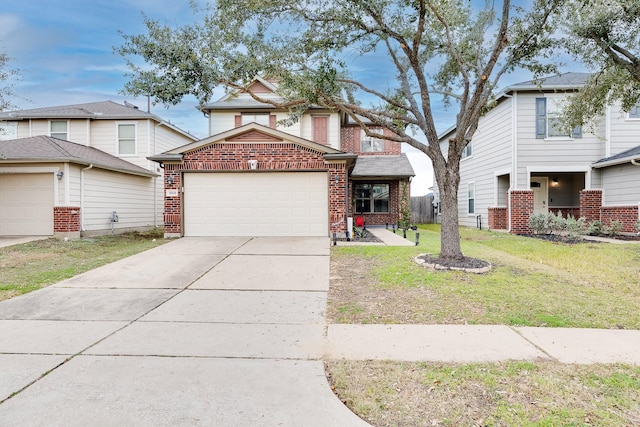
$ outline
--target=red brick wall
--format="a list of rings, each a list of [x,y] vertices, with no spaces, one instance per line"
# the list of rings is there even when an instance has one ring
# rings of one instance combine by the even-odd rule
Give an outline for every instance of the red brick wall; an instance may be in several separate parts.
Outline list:
[[[583,217],[589,222],[596,220],[600,220],[600,209],[602,205],[602,190],[582,190],[580,193],[580,208],[579,217]]]
[[[397,224],[400,217],[400,202],[402,195],[402,185],[401,181],[384,181],[380,180],[370,181],[359,180],[357,181],[353,181],[350,190],[350,200],[353,200],[354,189],[355,184],[368,182],[378,184],[389,184],[389,189],[390,193],[389,198],[389,213],[359,213],[355,212],[355,205],[351,204],[349,215],[355,218],[357,216],[362,216],[365,221],[365,225],[376,225]],[[407,193],[410,201],[410,186],[407,182]]]
[[[80,232],[80,207],[74,206],[54,206],[54,233],[73,233]]]
[[[323,153],[291,143],[279,142],[271,143],[219,143],[205,146],[185,155],[182,164],[165,164],[165,190],[170,189],[178,190],[178,196],[167,196],[165,191],[165,211],[164,216],[165,234],[178,235],[182,233],[182,217],[181,212],[182,206],[180,190],[182,186],[181,177],[183,172],[196,171],[212,171],[233,172],[246,171],[250,170],[247,160],[257,160],[257,171],[327,171],[329,186],[329,204],[330,232],[344,233],[346,229],[346,168],[344,162],[329,163],[325,161]],[[173,184],[169,184],[169,177],[173,178]]]
[[[602,206],[600,209],[600,218],[603,224],[609,225],[611,221],[616,220],[623,223],[623,227],[622,231],[625,232],[633,233],[637,232],[635,225],[639,219],[638,215],[638,206]]]
[[[384,152],[370,152],[362,153],[360,145],[361,128],[358,126],[341,127],[341,151],[364,155],[401,155],[401,142],[385,141]],[[385,134],[389,134],[389,131],[385,130]]]
[[[510,193],[510,198],[511,216],[510,220],[511,224],[511,233],[516,234],[530,234],[531,230],[527,223],[529,218],[533,212],[534,208],[534,196],[532,190],[512,190]]]
[[[504,230],[508,228],[507,215],[507,207],[489,207],[488,210],[488,215],[489,229],[500,230]]]

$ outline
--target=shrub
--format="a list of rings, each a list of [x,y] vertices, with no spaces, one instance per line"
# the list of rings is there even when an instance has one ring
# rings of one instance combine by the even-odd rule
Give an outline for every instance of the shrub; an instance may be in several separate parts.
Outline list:
[[[558,233],[566,230],[567,226],[567,222],[563,217],[561,211],[558,211],[557,214],[549,213],[549,226],[551,230],[551,233]]]
[[[539,214],[532,214],[529,218],[528,225],[532,230],[534,234],[550,234],[549,221],[549,214],[537,213]]]
[[[585,217],[580,217],[579,219],[575,219],[572,215],[569,215],[566,220],[566,229],[570,238],[576,238],[583,234],[587,231],[587,226]]]
[[[638,220],[635,224],[636,229],[638,232],[639,235],[640,233],[640,220]]]
[[[599,220],[595,220],[588,224],[588,234],[593,235],[598,235],[602,234],[603,230],[603,225],[601,221]]]
[[[608,235],[611,236],[615,236],[619,235],[622,230],[624,226],[624,225],[621,221],[617,220],[611,220],[608,226],[603,226],[603,233]]]

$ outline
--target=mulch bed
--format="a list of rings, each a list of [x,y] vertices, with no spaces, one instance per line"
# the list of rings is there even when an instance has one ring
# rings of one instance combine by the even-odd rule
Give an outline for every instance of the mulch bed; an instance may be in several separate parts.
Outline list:
[[[584,243],[600,243],[596,240],[591,240],[580,237],[572,237],[560,235],[552,234],[527,234],[523,237],[528,237],[540,239],[558,243],[573,244]],[[601,235],[599,236],[593,236],[595,237],[599,237],[616,240],[625,241],[640,241],[640,236],[636,235],[617,235],[615,236]]]
[[[379,243],[382,243],[382,240],[381,240],[373,234],[372,234],[368,230],[364,229],[350,237],[350,241],[353,242]],[[347,241],[347,238],[338,238],[337,241]]]
[[[429,254],[422,254],[416,257],[416,262],[436,270],[459,270],[474,273],[483,273],[488,272],[491,268],[491,264],[486,261],[469,257],[464,257],[460,259],[452,260],[432,256]]]

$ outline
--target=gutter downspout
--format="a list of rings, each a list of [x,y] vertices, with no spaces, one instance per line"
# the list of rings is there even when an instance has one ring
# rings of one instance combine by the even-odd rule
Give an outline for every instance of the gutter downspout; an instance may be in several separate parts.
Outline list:
[[[85,222],[84,196],[84,172],[89,170],[93,168],[93,164],[90,164],[87,168],[81,169],[80,182],[80,202],[81,224],[81,231],[86,231]]]
[[[510,187],[507,192],[507,232],[511,233],[512,226],[511,221],[511,190],[517,188],[518,158],[517,141],[518,143],[517,134],[517,92],[513,92],[513,95],[505,94],[504,96],[511,99],[512,118],[511,129],[512,134],[511,137],[512,148],[511,152],[512,158],[511,164]]]
[[[640,158],[638,159],[631,159],[631,164],[636,166],[640,166]]]

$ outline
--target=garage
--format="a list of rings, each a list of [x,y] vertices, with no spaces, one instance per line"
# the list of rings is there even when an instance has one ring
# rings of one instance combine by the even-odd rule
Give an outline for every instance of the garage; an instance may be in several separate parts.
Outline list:
[[[328,174],[324,172],[280,172],[184,173],[184,236],[327,236],[329,232],[329,217]]]
[[[35,173],[31,174],[0,174],[0,225],[0,235],[4,236],[53,235],[54,175],[50,173]]]

